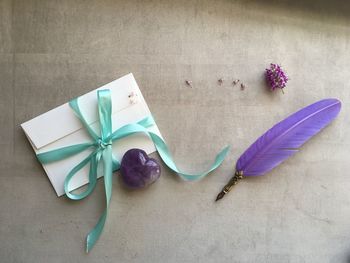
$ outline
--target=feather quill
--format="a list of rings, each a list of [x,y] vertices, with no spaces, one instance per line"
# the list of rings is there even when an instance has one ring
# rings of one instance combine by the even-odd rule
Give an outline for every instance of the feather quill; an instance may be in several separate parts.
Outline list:
[[[337,116],[341,108],[341,102],[336,99],[324,99],[308,106],[291,115],[282,121],[278,123],[260,137],[241,155],[236,164],[236,174],[224,188],[222,192],[218,195],[217,200],[221,199],[243,176],[256,176],[263,175],[297,152],[302,145],[326,126]]]

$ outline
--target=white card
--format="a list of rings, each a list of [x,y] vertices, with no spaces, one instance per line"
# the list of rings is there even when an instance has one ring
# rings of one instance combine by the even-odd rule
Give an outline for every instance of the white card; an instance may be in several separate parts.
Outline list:
[[[97,107],[97,90],[102,89],[110,89],[112,100],[112,115],[113,131],[124,125],[137,122],[147,116],[151,115],[150,111],[132,74],[127,75],[79,97],[78,102],[82,113],[87,121],[95,131],[99,135],[98,105]],[[91,141],[91,139],[80,121],[76,116],[70,106],[66,103],[39,116],[22,124],[21,125],[33,148],[36,154],[62,147]],[[86,151],[56,162],[42,165],[47,174],[58,196],[64,195],[64,181],[69,171],[86,157],[92,151]],[[124,154],[129,148],[139,148],[145,150],[148,154],[156,151],[152,140],[143,134],[135,134],[113,142],[113,152],[119,162]],[[89,164],[76,174],[70,182],[69,190],[73,190],[82,186],[88,183]],[[153,124],[148,130],[161,136],[160,132],[157,126]],[[103,176],[100,172],[98,176]]]

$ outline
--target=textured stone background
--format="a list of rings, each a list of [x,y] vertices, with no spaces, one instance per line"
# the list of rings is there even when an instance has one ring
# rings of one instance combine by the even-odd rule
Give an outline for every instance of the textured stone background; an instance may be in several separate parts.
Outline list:
[[[69,1],[0,0],[0,226],[0,261],[5,263],[20,262],[228,262],[254,263],[349,262],[350,248],[350,159],[349,85],[350,51],[350,5],[348,1],[295,0],[285,1],[188,1],[115,1],[111,0]],[[154,116],[180,167],[192,171],[203,170],[222,146],[232,144],[231,153],[222,166],[212,175],[197,183],[184,183],[166,169],[157,183],[145,191],[129,192],[123,189],[116,177],[113,188],[113,200],[104,233],[89,256],[84,253],[84,235],[93,227],[103,208],[104,197],[102,180],[92,196],[81,202],[71,202],[64,198],[57,198],[22,131],[19,124],[88,91],[128,73],[133,72]],[[265,176],[242,181],[220,204],[213,201],[217,193],[232,175],[235,161],[254,140],[273,124],[301,107],[326,97],[337,97],[343,101],[343,110],[335,122],[303,147],[301,152]],[[262,72],[271,61],[281,63],[288,72],[291,80],[285,94],[267,92]],[[249,86],[243,92],[229,84],[237,77]],[[184,86],[185,78],[193,81],[193,89]],[[226,81],[219,87],[216,80],[222,76]]]

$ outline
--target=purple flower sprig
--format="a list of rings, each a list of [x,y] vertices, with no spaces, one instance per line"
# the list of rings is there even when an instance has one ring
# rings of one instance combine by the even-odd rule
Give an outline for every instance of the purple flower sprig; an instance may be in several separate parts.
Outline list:
[[[266,79],[272,91],[276,89],[281,89],[281,90],[284,94],[283,90],[286,86],[287,83],[289,79],[285,72],[282,69],[280,65],[271,63],[270,66],[270,68],[266,69]]]

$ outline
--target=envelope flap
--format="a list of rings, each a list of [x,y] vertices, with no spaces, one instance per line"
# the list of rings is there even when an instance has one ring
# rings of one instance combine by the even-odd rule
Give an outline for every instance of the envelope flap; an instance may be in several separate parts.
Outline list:
[[[21,125],[34,147],[38,149],[78,130],[83,128],[83,126],[70,107],[68,103],[66,103],[41,115],[31,120],[26,122]],[[100,89],[111,89],[112,105],[112,112],[115,113],[120,111],[130,106],[130,100],[129,95],[133,93],[138,97],[140,103],[144,104],[145,110],[150,113],[136,82],[132,74],[131,73],[123,77],[107,84],[95,90],[80,96],[78,100],[80,108],[88,124],[91,124],[98,121],[97,98],[96,92]],[[53,123],[52,120],[56,120]]]

